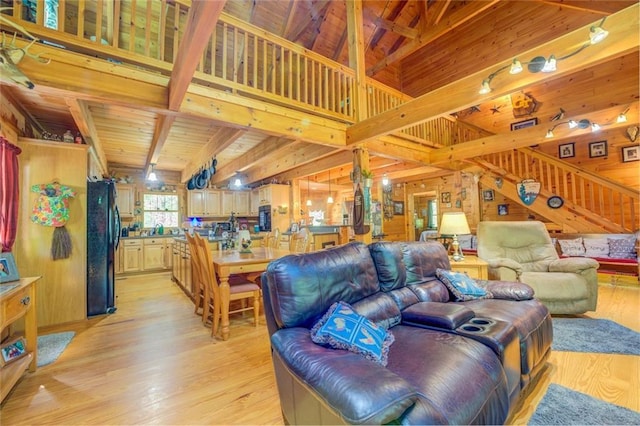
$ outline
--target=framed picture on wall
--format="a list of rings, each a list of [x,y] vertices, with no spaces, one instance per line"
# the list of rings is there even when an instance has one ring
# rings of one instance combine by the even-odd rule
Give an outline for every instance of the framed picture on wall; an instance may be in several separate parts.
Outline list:
[[[486,189],[488,190],[483,190],[482,194],[484,202],[485,201],[493,201],[494,199],[494,190],[490,189]]]
[[[573,143],[560,144],[559,147],[559,158],[570,158],[575,156],[575,143],[571,142]]]
[[[589,157],[592,158],[603,157],[607,156],[607,142],[605,141],[599,141],[597,142],[593,142],[589,143]]]
[[[499,204],[498,207],[498,215],[503,216],[508,215],[508,205],[506,204]]]
[[[532,118],[530,119],[521,121],[513,123],[511,123],[511,131],[517,130],[534,126],[538,124],[538,119],[536,118]]]
[[[451,201],[451,193],[449,192],[444,192],[442,193],[441,194],[441,203],[450,203]]]
[[[9,282],[19,280],[19,276],[18,272],[12,253],[8,252],[0,253],[0,283]]]
[[[622,162],[640,161],[640,146],[630,146],[628,147],[623,147],[622,150]]]
[[[402,201],[394,201],[394,215],[404,215],[404,202]]]

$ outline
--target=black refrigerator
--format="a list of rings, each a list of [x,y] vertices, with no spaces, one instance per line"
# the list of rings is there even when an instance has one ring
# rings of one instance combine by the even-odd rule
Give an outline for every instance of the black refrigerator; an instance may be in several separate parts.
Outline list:
[[[114,313],[116,309],[115,282],[115,268],[114,264],[115,254],[119,241],[120,233],[120,218],[116,203],[116,194],[115,183],[110,181],[100,181],[96,182],[87,182],[87,193],[87,316],[91,316]]]

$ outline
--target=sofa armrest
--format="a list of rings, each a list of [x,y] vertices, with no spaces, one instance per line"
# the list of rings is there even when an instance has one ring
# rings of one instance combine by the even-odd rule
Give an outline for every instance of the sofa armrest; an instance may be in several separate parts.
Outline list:
[[[287,369],[310,388],[313,393],[347,422],[353,424],[382,424],[391,422],[399,418],[418,398],[417,390],[406,380],[381,365],[367,359],[363,356],[344,350],[333,349],[316,344],[311,340],[309,330],[297,327],[277,330],[271,337],[272,349],[277,352]]]
[[[568,272],[579,273],[585,270],[592,269],[596,269],[599,267],[599,263],[595,260],[591,258],[581,257],[570,257],[568,258],[562,258],[552,261],[549,265],[549,272]]]
[[[514,301],[529,300],[533,298],[535,293],[532,287],[525,283],[508,281],[494,280],[475,280],[479,285],[489,291],[495,299],[514,300]]]
[[[484,259],[488,264],[491,279],[496,279],[514,281],[519,281],[522,271],[522,265],[514,260],[507,258],[494,258],[492,259]]]
[[[435,302],[419,302],[408,307],[402,311],[402,320],[403,324],[420,326],[430,328],[449,330],[454,330],[471,319],[475,317],[475,313],[470,309],[459,304]]]

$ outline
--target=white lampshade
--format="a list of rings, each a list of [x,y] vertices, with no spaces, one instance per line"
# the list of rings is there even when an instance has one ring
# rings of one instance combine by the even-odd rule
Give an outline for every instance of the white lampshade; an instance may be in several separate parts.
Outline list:
[[[441,235],[462,235],[471,233],[465,214],[462,212],[447,212],[443,213],[439,231]]]

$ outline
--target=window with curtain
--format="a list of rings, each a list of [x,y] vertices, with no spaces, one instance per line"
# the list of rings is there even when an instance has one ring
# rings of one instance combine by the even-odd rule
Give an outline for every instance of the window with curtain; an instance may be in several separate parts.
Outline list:
[[[427,229],[437,229],[438,225],[438,218],[437,203],[435,199],[428,200],[427,209]]]

